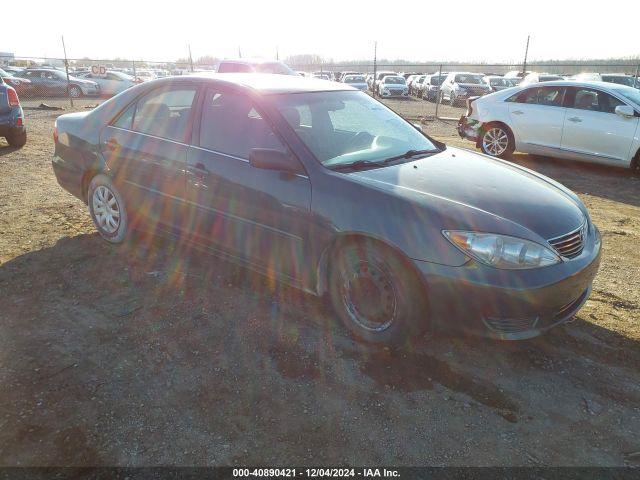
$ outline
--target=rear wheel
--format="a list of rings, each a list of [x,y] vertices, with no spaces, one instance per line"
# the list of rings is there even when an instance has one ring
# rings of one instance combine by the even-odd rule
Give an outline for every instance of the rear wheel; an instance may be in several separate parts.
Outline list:
[[[513,136],[509,129],[500,124],[489,124],[483,131],[480,143],[482,152],[490,156],[504,158],[508,156],[513,152],[515,148]]]
[[[11,133],[6,136],[6,139],[10,146],[16,148],[20,148],[25,145],[27,140],[27,136],[26,132],[21,132],[19,133]]]
[[[417,276],[398,255],[378,246],[374,242],[364,241],[351,242],[339,250],[330,271],[330,297],[333,307],[344,325],[353,336],[366,342],[391,345],[398,345],[419,334],[426,329],[427,325],[425,296]]]
[[[125,239],[128,229],[128,221],[125,202],[121,194],[112,183],[110,178],[103,174],[98,174],[90,182],[87,196],[90,214],[95,226],[102,238],[111,243],[120,243]]]

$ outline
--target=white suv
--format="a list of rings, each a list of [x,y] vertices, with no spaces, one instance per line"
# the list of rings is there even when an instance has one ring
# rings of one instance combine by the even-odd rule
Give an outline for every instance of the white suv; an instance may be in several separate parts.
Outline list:
[[[601,82],[556,81],[513,87],[469,102],[467,114],[462,116],[458,124],[458,132],[464,138],[474,141],[485,154],[503,158],[516,150],[520,152],[616,165],[635,169],[640,167],[640,91],[631,87]]]
[[[445,101],[449,102],[451,106],[460,105],[464,103],[469,97],[486,95],[492,91],[491,87],[484,81],[484,74],[465,72],[450,72],[440,86],[440,99],[442,104]]]

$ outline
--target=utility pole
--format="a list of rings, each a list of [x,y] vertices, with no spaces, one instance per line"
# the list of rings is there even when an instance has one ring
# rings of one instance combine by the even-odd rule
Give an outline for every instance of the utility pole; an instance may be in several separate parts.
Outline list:
[[[191,72],[195,71],[194,70],[193,65],[193,61],[192,56],[190,44],[188,46],[189,55],[190,69]]]
[[[638,78],[640,67],[640,65],[639,64],[636,68],[634,80],[634,88],[636,88],[640,87],[639,78]]]
[[[530,38],[530,35],[527,36],[527,41],[526,46],[524,59],[523,64],[523,72],[522,70],[523,77],[523,79],[526,74],[527,62],[528,51]]]
[[[238,57],[241,58],[242,58],[241,49],[239,45],[238,47]]]
[[[372,82],[373,88],[373,96],[375,99],[376,93],[376,85],[377,63],[377,41],[375,41],[374,44],[374,55],[373,76]]]
[[[276,48],[276,60],[279,60],[279,50],[277,45]]]
[[[63,35],[62,37],[61,35],[63,49],[65,60],[64,59],[66,73],[67,81],[67,93],[70,103],[71,108],[74,108],[73,99],[70,94],[69,87],[70,83],[69,74],[69,68],[67,56],[66,48]]]

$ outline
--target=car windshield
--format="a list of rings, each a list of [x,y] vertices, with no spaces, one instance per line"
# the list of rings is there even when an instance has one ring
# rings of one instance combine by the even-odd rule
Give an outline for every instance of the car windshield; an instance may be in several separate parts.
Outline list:
[[[602,78],[603,81],[606,82],[614,83],[633,87],[634,85],[634,80],[636,80],[632,77],[622,76],[609,76],[603,75]]]
[[[331,168],[356,162],[377,162],[412,151],[437,151],[437,147],[424,135],[391,110],[365,93],[358,91],[335,91],[333,92],[316,92],[282,95],[274,95],[276,106],[302,141],[324,166]]]
[[[384,83],[389,84],[404,84],[406,83],[404,78],[403,77],[395,76],[388,76],[384,78]]]
[[[10,77],[11,75],[7,73],[7,72],[0,68],[0,77]]]
[[[446,76],[442,75],[444,76],[432,76],[430,80],[431,85],[441,85]]]
[[[345,83],[363,83],[366,81],[365,80],[364,76],[357,76],[351,75],[353,76],[349,76],[345,77]]]
[[[507,81],[505,79],[501,78],[491,78],[489,81],[491,86],[507,86],[509,85]]]
[[[455,76],[454,82],[458,83],[467,84],[481,84],[482,82],[482,76],[478,75],[477,75],[460,74]]]
[[[636,104],[636,105],[640,106],[640,91],[633,88],[620,88],[613,90],[615,92]],[[640,80],[638,84],[640,85]]]
[[[256,71],[263,73],[275,74],[288,75],[295,75],[294,71],[286,65],[280,62],[270,62],[259,64],[255,67]]]

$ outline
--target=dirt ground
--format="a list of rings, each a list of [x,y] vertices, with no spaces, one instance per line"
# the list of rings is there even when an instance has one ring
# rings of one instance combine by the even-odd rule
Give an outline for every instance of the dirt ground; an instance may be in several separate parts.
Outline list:
[[[394,351],[360,346],[349,339],[322,301],[212,257],[182,252],[168,241],[139,237],[117,248],[98,239],[84,205],[58,186],[50,167],[53,121],[60,112],[26,110],[29,144],[16,151],[0,140],[0,465],[340,465],[640,465],[640,178],[612,168],[516,155],[513,161],[553,177],[580,194],[604,237],[604,255],[591,297],[574,321],[530,342],[509,343],[434,333],[418,340],[412,349]],[[447,143],[474,148],[456,137],[452,123],[427,121],[424,130]],[[426,101],[390,101],[394,108],[413,118],[427,111]]]

